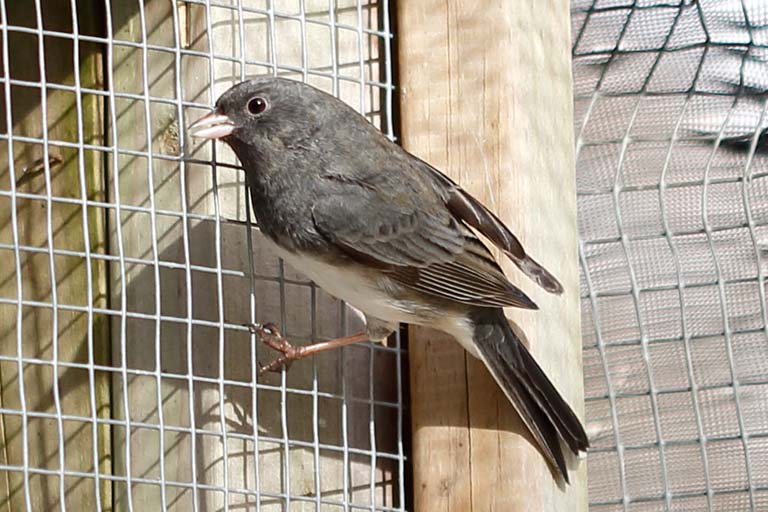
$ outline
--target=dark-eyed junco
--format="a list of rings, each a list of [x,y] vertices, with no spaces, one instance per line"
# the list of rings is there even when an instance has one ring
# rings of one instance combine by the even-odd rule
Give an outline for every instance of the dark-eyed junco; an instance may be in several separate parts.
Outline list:
[[[567,483],[568,477],[561,440],[576,454],[587,449],[589,442],[581,423],[511,328],[501,308],[508,306],[537,310],[533,301],[509,281],[485,245],[475,236],[474,229],[500,248],[521,271],[549,292],[562,293],[561,283],[526,253],[519,240],[497,217],[445,175],[390,141],[363,117],[341,101],[310,86],[286,79],[267,77],[238,84],[219,97],[214,111],[189,127],[192,136],[222,140],[230,145],[244,166],[257,224],[280,256],[333,295],[350,303],[366,315],[368,335],[343,339],[342,344],[363,339],[382,340],[402,322],[427,326],[451,334],[470,354],[482,360],[526,424],[547,460]],[[269,344],[285,354],[280,363],[339,344],[293,348],[273,331],[267,328]]]

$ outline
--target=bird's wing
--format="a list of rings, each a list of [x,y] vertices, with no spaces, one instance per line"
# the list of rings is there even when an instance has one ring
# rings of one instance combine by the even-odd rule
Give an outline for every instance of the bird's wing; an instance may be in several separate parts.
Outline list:
[[[509,257],[524,274],[550,293],[560,294],[564,291],[561,283],[548,271],[541,265],[529,256],[519,240],[503,222],[483,205],[449,178],[425,162],[421,162],[421,168],[426,169],[439,186],[444,192],[446,205],[454,216],[486,237]]]
[[[368,266],[378,268],[405,287],[450,301],[489,307],[514,306],[529,309],[536,308],[535,304],[520,290],[509,282],[488,250],[469,229],[451,215],[436,192],[415,182],[395,187],[391,181],[385,180],[374,185],[346,180],[334,184],[333,191],[316,200],[312,209],[315,226],[318,232],[354,260]]]

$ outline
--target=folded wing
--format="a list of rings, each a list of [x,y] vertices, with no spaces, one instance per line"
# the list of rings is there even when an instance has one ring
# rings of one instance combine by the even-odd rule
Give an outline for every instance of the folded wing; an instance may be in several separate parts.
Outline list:
[[[516,265],[520,270],[540,286],[551,293],[559,294],[563,293],[563,287],[555,277],[542,266],[528,255],[519,240],[503,222],[483,205],[449,178],[424,162],[420,163],[433,178],[438,186],[444,190],[446,205],[455,217],[475,229],[502,250]]]
[[[420,183],[413,183],[406,187],[392,187],[385,181],[375,185],[357,184],[348,180],[335,186],[336,193],[319,199],[313,206],[313,217],[316,229],[329,241],[359,263],[379,268],[400,284],[410,289],[450,301],[488,307],[512,306],[534,310],[537,306],[520,290],[510,283],[488,250],[469,228],[454,217],[434,190],[419,187]]]

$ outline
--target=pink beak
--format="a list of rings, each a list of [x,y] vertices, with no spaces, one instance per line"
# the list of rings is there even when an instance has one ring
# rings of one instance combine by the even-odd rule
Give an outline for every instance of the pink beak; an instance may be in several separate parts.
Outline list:
[[[211,139],[219,139],[231,135],[235,129],[235,125],[227,116],[214,111],[208,114],[194,123],[189,128],[189,132],[192,137]]]

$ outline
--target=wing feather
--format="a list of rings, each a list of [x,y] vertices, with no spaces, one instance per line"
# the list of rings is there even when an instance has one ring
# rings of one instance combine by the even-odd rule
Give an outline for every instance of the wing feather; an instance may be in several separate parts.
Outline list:
[[[522,244],[510,229],[494,214],[452,180],[425,162],[419,160],[420,167],[426,170],[433,178],[438,186],[445,191],[445,204],[454,216],[473,228],[486,237],[509,257],[524,274],[550,293],[560,294],[564,291],[561,283],[546,269],[527,254]]]
[[[537,306],[520,290],[510,283],[488,250],[471,230],[455,219],[436,192],[427,190],[410,198],[385,197],[386,187],[354,187],[353,183],[347,182],[336,194],[325,197],[315,203],[312,212],[316,229],[328,240],[358,262],[378,268],[405,287],[449,301],[489,307],[512,306],[534,310]]]

